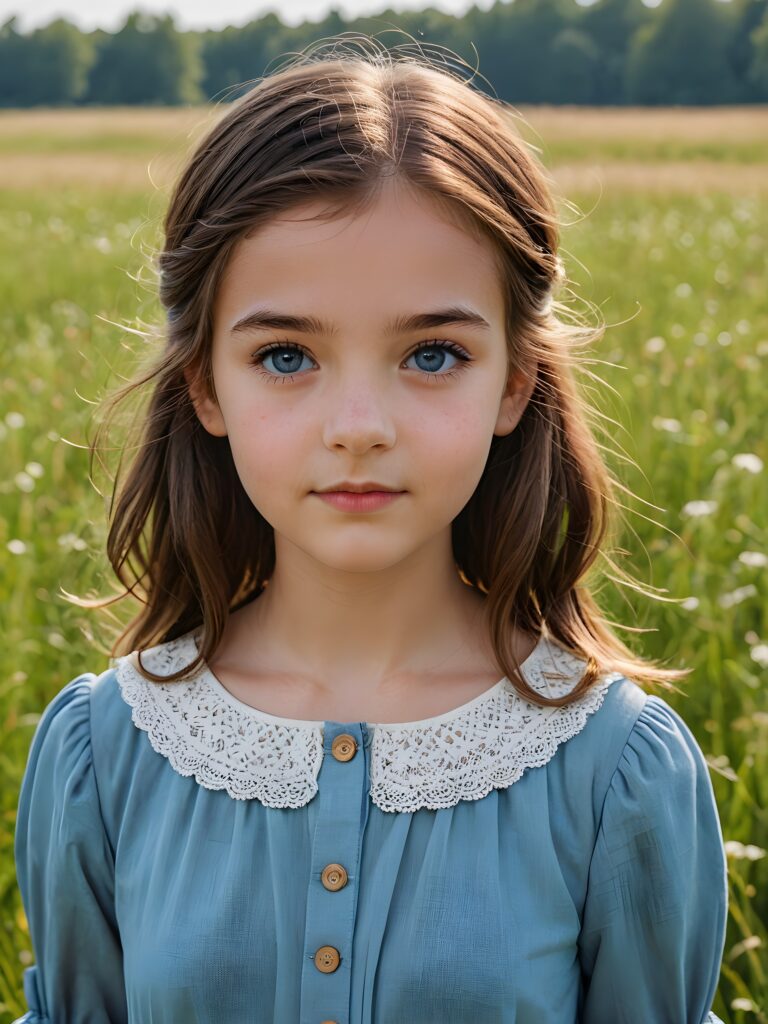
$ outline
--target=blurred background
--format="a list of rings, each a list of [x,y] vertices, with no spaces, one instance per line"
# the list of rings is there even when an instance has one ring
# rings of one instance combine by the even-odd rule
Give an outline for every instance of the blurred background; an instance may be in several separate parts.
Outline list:
[[[768,351],[768,0],[595,0],[517,0],[473,5],[445,0],[427,8],[414,0],[392,8],[361,0],[331,7],[317,0],[264,4],[235,0],[135,7],[108,0],[0,8],[0,806],[0,1024],[7,1024],[25,1010],[20,977],[33,956],[15,877],[13,839],[18,792],[32,734],[44,706],[74,675],[106,668],[111,627],[132,617],[131,607],[113,609],[113,619],[75,607],[61,593],[110,594],[113,580],[104,555],[109,497],[107,471],[90,480],[87,444],[96,403],[134,369],[146,343],[141,331],[161,318],[149,265],[171,187],[186,152],[227,106],[288,55],[322,39],[350,32],[374,36],[384,46],[420,45],[514,108],[514,123],[548,170],[561,212],[563,258],[570,286],[559,298],[588,321],[605,320],[606,332],[589,353],[583,383],[590,400],[605,417],[606,459],[629,490],[616,541],[631,572],[672,600],[655,600],[606,579],[597,596],[612,620],[646,632],[620,634],[632,647],[693,672],[676,692],[658,691],[687,721],[708,759],[728,853],[731,912],[715,1011],[728,1024],[768,1023],[768,628],[766,624],[766,399]]]

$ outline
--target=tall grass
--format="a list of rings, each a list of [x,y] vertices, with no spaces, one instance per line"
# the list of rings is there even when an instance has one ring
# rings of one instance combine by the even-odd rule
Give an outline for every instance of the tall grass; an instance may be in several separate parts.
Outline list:
[[[613,469],[640,497],[628,503],[620,539],[635,573],[679,601],[652,601],[607,582],[599,597],[614,619],[649,631],[625,637],[643,651],[694,670],[679,692],[661,694],[689,723],[710,765],[729,857],[730,911],[720,987],[713,1009],[729,1024],[768,1022],[768,738],[766,587],[768,484],[765,415],[768,351],[767,264],[768,212],[760,189],[748,194],[735,187],[726,166],[767,163],[757,110],[741,136],[683,132],[679,143],[670,140],[668,111],[661,115],[655,140],[645,115],[624,114],[599,141],[590,111],[557,122],[526,112],[546,144],[545,157],[557,174],[559,161],[595,166],[603,159],[624,159],[629,175],[644,160],[688,160],[687,175],[672,193],[642,185],[568,196],[585,214],[581,218],[564,205],[563,257],[582,312],[593,302],[610,326],[588,366],[604,383],[584,377],[592,399],[607,416],[604,439]],[[0,667],[0,1024],[24,1012],[20,973],[33,957],[14,874],[13,837],[18,792],[33,728],[45,703],[73,676],[107,666],[100,621],[63,601],[58,590],[106,592],[109,580],[104,557],[106,502],[89,479],[85,431],[92,404],[131,367],[131,353],[144,343],[109,322],[155,317],[157,301],[133,280],[143,262],[141,247],[155,243],[165,195],[150,188],[94,187],[87,168],[95,150],[115,157],[147,159],[161,143],[152,112],[145,132],[135,110],[89,134],[78,111],[80,150],[71,139],[57,149],[78,156],[85,171],[53,189],[3,177],[0,206],[0,599],[4,611]],[[0,120],[0,150],[28,160],[53,159],[54,137],[66,138],[66,114],[60,113],[56,131],[20,132],[17,119]],[[725,167],[711,192],[695,188],[699,156]]]

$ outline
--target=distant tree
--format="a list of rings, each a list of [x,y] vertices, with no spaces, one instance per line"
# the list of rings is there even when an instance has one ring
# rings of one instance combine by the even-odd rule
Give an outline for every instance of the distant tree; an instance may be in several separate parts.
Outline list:
[[[70,105],[80,100],[86,90],[89,70],[94,60],[93,46],[90,39],[75,25],[63,19],[56,19],[46,26],[35,30],[27,37],[24,74],[25,78],[25,102],[30,105],[41,104],[53,106]]]
[[[514,103],[549,103],[568,102],[562,91],[559,79],[559,66],[553,50],[553,42],[561,31],[572,26],[579,10],[572,0],[517,0],[504,6],[502,21],[502,35],[499,41],[506,51],[506,58],[497,86],[500,94]]]
[[[479,56],[479,72],[490,81],[492,89],[479,77],[476,83],[479,88],[512,103],[550,103],[567,102],[559,83],[559,66],[553,50],[553,42],[561,31],[574,25],[579,10],[573,0],[515,0],[512,4],[497,0],[488,10],[481,10],[474,5],[464,16],[466,38],[475,43]]]
[[[202,98],[200,83],[204,71],[200,55],[200,40],[197,33],[177,31],[172,15],[156,16],[136,11],[129,14],[123,27],[115,34],[105,34],[98,49],[96,61],[90,75],[87,98],[89,102],[108,104],[152,104],[175,105],[199,102]]]
[[[768,99],[768,13],[766,13],[760,25],[751,32],[752,52],[752,60],[748,70],[747,76],[748,82],[755,88],[755,97],[762,100]]]
[[[495,0],[487,10],[474,5],[459,17],[430,6],[410,11],[383,10],[375,15],[346,20],[340,8],[334,7],[319,20],[288,26],[273,11],[240,27],[191,32],[178,31],[171,14],[158,16],[134,9],[117,32],[83,32],[62,18],[28,34],[19,33],[13,16],[0,25],[0,106],[85,103],[170,105],[235,99],[296,54],[319,40],[351,42],[357,36],[373,36],[383,47],[416,52],[420,44],[448,70],[471,80],[475,87],[510,103],[647,104],[699,104],[768,101],[768,0],[664,0],[655,8],[647,7],[648,0],[595,0],[587,5],[571,0]]]
[[[349,29],[349,23],[344,18],[339,8],[332,7],[323,17],[316,21],[305,20],[293,29],[292,33],[300,48],[311,42],[340,34]]]
[[[653,105],[664,104],[712,104],[733,102],[738,96],[738,85],[730,66],[727,53],[727,43],[732,34],[730,5],[711,0],[666,0],[654,13],[654,18],[634,35],[627,65],[626,89],[630,102]]]
[[[219,31],[207,31],[201,34],[201,55],[204,67],[201,89],[205,98],[211,100],[233,100],[253,86],[255,80],[263,75],[269,62],[278,52],[286,28],[275,13],[270,13],[241,27],[229,26]]]
[[[588,35],[576,28],[565,28],[555,36],[551,48],[553,60],[557,68],[557,87],[561,102],[570,104],[591,105],[597,101],[599,87],[597,74],[601,57],[598,47]]]
[[[728,46],[728,58],[733,73],[739,84],[742,102],[765,102],[768,98],[768,92],[764,80],[761,86],[761,72],[752,68],[757,57],[759,67],[760,58],[756,48],[759,44],[759,38],[756,34],[768,17],[768,0],[731,0],[733,8],[733,30]]]
[[[27,105],[26,94],[26,60],[28,37],[18,32],[16,27],[17,17],[12,15],[0,27],[0,104],[4,107],[15,107]]]
[[[626,103],[625,80],[627,57],[633,38],[638,29],[647,23],[652,11],[639,0],[598,0],[583,10],[578,21],[578,28],[588,35],[597,47],[599,54],[595,75],[595,102],[599,104],[618,105]]]

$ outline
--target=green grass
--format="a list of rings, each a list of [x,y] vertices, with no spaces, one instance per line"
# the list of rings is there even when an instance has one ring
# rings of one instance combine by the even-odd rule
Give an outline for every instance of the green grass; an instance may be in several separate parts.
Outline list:
[[[713,1009],[729,1024],[768,1021],[768,706],[762,657],[768,644],[765,602],[768,488],[765,404],[768,322],[765,298],[768,210],[763,200],[724,191],[705,196],[642,192],[568,197],[590,214],[563,230],[563,259],[580,298],[594,303],[611,326],[591,357],[605,362],[589,366],[605,381],[591,397],[616,424],[607,424],[603,442],[630,455],[638,469],[611,455],[611,467],[643,500],[631,501],[620,542],[636,574],[685,604],[656,602],[606,584],[600,595],[612,618],[651,631],[625,639],[648,654],[694,670],[679,692],[658,691],[688,722],[709,761],[729,857],[731,904],[720,987]],[[17,796],[30,739],[40,711],[65,682],[81,672],[105,668],[99,620],[60,599],[59,587],[82,594],[94,586],[106,593],[109,579],[103,553],[106,504],[87,477],[86,426],[94,402],[131,367],[127,344],[139,351],[143,342],[105,321],[151,320],[159,309],[150,289],[130,279],[145,262],[140,249],[155,240],[164,197],[143,192],[122,193],[72,184],[54,191],[17,188],[0,192],[0,423],[0,598],[4,612],[0,684],[0,1024],[6,1024],[24,1011],[20,974],[32,957],[15,878],[12,847]],[[763,143],[715,147],[710,159],[767,161]],[[610,150],[632,150],[630,122],[626,139],[611,140]],[[690,502],[711,502],[702,516],[685,514]],[[682,151],[662,144],[655,150],[680,160]],[[550,151],[570,154],[573,142],[559,148],[552,139]]]
[[[759,138],[750,141],[734,142],[725,147],[715,139],[711,141],[691,139],[633,139],[589,137],[582,139],[545,140],[544,144],[533,135],[525,135],[543,150],[542,159],[553,164],[589,161],[616,161],[650,163],[662,161],[688,161],[705,160],[721,163],[768,164],[768,143]],[[150,133],[123,134],[116,132],[101,132],[92,134],[76,134],[64,136],[15,134],[11,133],[0,136],[0,155],[22,153],[54,156],[63,154],[129,156],[151,159],[163,145],[163,140]]]
[[[758,139],[749,142],[733,143],[724,148],[716,139],[712,141],[676,139],[655,140],[651,139],[610,139],[586,138],[539,143],[532,139],[543,151],[541,158],[548,164],[570,163],[588,160],[597,162],[610,161],[651,163],[669,161],[690,161],[705,160],[721,163],[768,164],[768,143]]]

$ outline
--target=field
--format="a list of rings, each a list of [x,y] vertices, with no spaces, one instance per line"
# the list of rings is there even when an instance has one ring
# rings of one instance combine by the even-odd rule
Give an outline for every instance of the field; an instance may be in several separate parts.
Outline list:
[[[608,323],[587,367],[605,383],[583,378],[592,400],[607,417],[604,438],[612,470],[638,496],[627,500],[616,545],[630,552],[626,564],[640,579],[661,591],[657,600],[608,582],[599,595],[613,620],[648,632],[620,634],[634,647],[692,672],[676,692],[657,690],[687,721],[708,758],[729,856],[730,912],[720,985],[713,1009],[728,1024],[768,1023],[768,628],[766,606],[768,482],[765,404],[768,356],[768,109],[600,110],[521,108],[524,135],[537,146],[561,198],[562,250],[572,292],[561,296],[577,314]],[[0,681],[0,1024],[7,1024],[24,1011],[20,972],[33,958],[15,879],[13,845],[16,800],[29,743],[41,710],[66,681],[83,671],[102,671],[108,658],[106,619],[68,604],[61,593],[111,592],[104,548],[109,481],[105,474],[90,481],[86,446],[96,402],[130,372],[144,343],[138,332],[160,315],[148,264],[174,173],[191,141],[217,114],[209,110],[123,110],[0,112],[0,448],[0,601],[3,613]],[[132,609],[115,610],[124,622]]]

